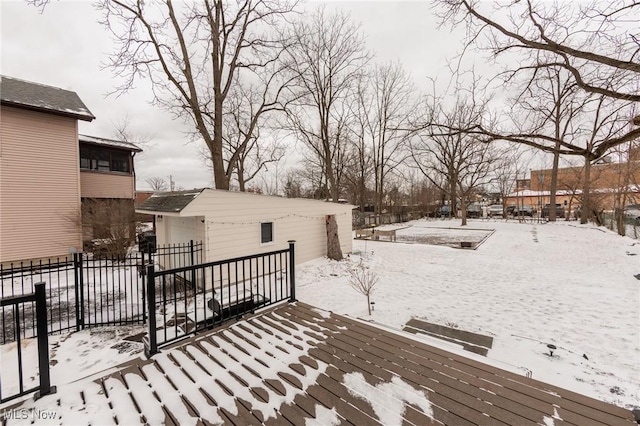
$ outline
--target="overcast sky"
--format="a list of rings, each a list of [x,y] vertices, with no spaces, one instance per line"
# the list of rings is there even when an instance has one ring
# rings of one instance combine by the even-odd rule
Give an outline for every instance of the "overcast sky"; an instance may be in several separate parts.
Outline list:
[[[52,0],[43,13],[22,1],[1,0],[0,4],[1,26],[1,56],[0,72],[5,75],[75,91],[97,118],[91,123],[80,122],[80,133],[101,137],[114,137],[114,123],[121,122],[128,116],[131,129],[135,134],[153,136],[152,141],[136,159],[138,189],[148,189],[145,178],[172,176],[177,185],[186,189],[212,185],[211,173],[205,166],[196,143],[190,143],[184,132],[190,130],[189,125],[150,105],[151,91],[146,81],[138,81],[135,90],[121,97],[106,96],[118,83],[111,71],[101,66],[114,49],[108,33],[98,22],[101,16],[92,6],[90,1]],[[438,31],[428,2],[390,2],[329,2],[329,8],[341,8],[349,12],[354,22],[361,23],[368,47],[379,61],[399,60],[411,74],[418,87],[426,85],[426,76],[447,79],[446,58],[452,56],[459,48],[459,38],[448,29]],[[321,3],[311,3],[306,7],[314,7]]]

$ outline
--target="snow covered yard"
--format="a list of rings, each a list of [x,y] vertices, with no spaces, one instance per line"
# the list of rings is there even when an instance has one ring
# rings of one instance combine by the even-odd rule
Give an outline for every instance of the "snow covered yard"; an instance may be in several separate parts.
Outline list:
[[[566,223],[544,224],[472,220],[467,228],[460,229],[458,221],[421,221],[402,225],[397,234],[413,241],[447,241],[459,238],[476,241],[496,230],[476,251],[416,243],[354,240],[354,254],[344,262],[321,260],[302,264],[297,270],[297,296],[301,301],[338,313],[358,317],[399,329],[411,318],[420,318],[435,323],[492,336],[495,340],[488,354],[491,364],[519,372],[532,371],[532,377],[627,408],[640,405],[640,281],[633,276],[640,274],[640,243],[599,228]],[[105,370],[142,355],[142,344],[125,338],[145,331],[145,327],[109,327],[50,337],[52,385],[62,386],[91,375],[103,375]],[[367,313],[366,298],[348,286],[350,271],[361,263],[380,277],[373,296],[376,307],[370,318]],[[16,367],[10,361],[16,354],[15,343],[0,346],[3,390],[17,386]],[[36,349],[34,340],[23,341],[27,375],[35,382]],[[558,347],[551,358],[547,347],[550,343]]]
[[[561,222],[549,224],[472,220],[467,228],[497,230],[476,250],[462,250],[444,246],[354,240],[354,254],[345,263],[322,260],[308,263],[297,269],[297,296],[302,301],[338,313],[368,319],[400,329],[412,316],[432,322],[493,336],[494,344],[487,356],[512,367],[531,370],[532,377],[627,408],[640,405],[640,281],[633,276],[640,273],[640,242],[592,226]],[[366,298],[348,286],[349,271],[361,261],[380,277],[372,297],[376,308],[370,318],[367,313]],[[431,233],[441,238],[445,227],[458,228],[459,221],[421,221],[412,222],[397,234],[423,236]],[[553,344],[558,348],[550,357],[547,344]],[[461,230],[451,229],[450,234],[460,235]]]

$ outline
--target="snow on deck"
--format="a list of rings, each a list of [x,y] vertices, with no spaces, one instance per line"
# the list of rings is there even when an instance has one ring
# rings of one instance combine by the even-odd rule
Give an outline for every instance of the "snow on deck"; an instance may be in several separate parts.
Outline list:
[[[57,387],[59,392],[36,401],[29,400],[4,412],[8,425],[29,423],[33,418],[17,419],[6,413],[53,413],[52,423],[61,424],[242,424],[360,424],[393,426],[403,424],[426,425],[448,424],[519,425],[547,424],[554,420],[575,424],[635,424],[630,411],[494,367],[420,342],[407,336],[332,313],[326,315],[305,303],[281,305],[166,349],[149,360],[136,359],[120,366],[117,371],[95,380],[85,380]]]

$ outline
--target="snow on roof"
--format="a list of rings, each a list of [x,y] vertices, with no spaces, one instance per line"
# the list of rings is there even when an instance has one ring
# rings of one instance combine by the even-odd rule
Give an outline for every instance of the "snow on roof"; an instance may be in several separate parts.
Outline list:
[[[140,152],[143,150],[132,143],[124,141],[103,138],[86,135],[79,135],[79,140],[81,143],[85,143],[111,147],[124,149],[135,152]]]
[[[72,117],[86,121],[91,121],[95,118],[90,111],[75,92],[55,87],[5,76],[0,76],[0,102],[5,105],[34,110]]]

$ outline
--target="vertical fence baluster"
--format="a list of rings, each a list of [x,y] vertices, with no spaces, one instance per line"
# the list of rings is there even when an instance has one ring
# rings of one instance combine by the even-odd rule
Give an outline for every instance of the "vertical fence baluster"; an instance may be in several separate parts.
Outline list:
[[[84,277],[84,253],[80,253],[79,260],[79,269],[78,273],[79,279],[79,286],[80,308],[80,324],[82,329],[84,329],[85,323],[85,311],[84,290],[85,286]]]
[[[265,259],[263,255],[261,258],[261,263],[262,267],[261,271],[262,279],[262,295],[265,299],[267,297],[266,292],[265,285],[266,287],[266,278]]]
[[[24,390],[23,383],[23,377],[22,354],[22,349],[20,331],[20,320],[19,305],[15,303],[14,308],[15,331],[17,347],[18,367],[19,389],[20,394],[22,394]]]
[[[75,300],[75,308],[76,328],[76,332],[81,330],[80,329],[81,324],[80,319],[80,307],[81,299],[79,295],[80,289],[80,285],[79,278],[78,274],[80,269],[79,266],[79,262],[78,258],[80,254],[78,253],[73,253],[74,282]]]

